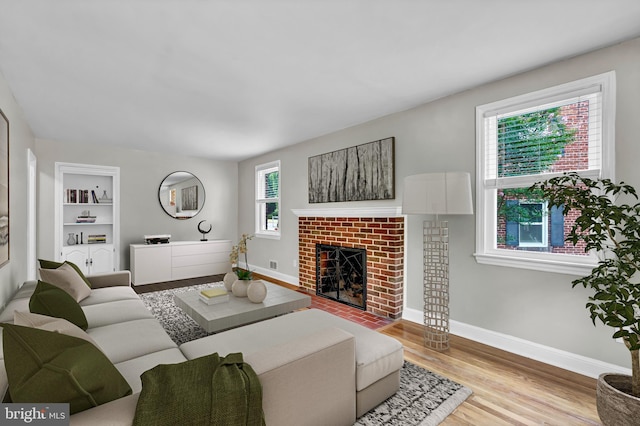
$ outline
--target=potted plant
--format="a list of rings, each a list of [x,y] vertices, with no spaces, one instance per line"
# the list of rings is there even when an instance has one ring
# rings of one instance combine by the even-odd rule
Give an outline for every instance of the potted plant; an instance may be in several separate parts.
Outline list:
[[[233,272],[226,274],[223,280],[228,291],[230,291],[237,297],[247,297],[247,289],[252,279],[253,274],[249,267],[247,252],[247,242],[253,238],[253,235],[246,234],[242,234],[241,238],[237,245],[233,246],[229,255],[230,263],[232,264]],[[239,260],[241,254],[244,254],[244,260],[245,268],[241,268]],[[238,281],[238,285],[234,287],[236,281]]]
[[[242,234],[241,238],[237,245],[233,246],[230,255],[230,260],[232,264],[239,265],[239,255],[244,253],[244,259],[245,267],[244,269],[237,266],[234,270],[239,280],[252,280],[252,273],[249,268],[248,260],[247,255],[247,241],[251,240],[255,236],[247,234]]]
[[[575,173],[571,173],[534,184],[531,191],[539,191],[551,206],[560,207],[566,217],[570,212],[577,216],[565,240],[575,245],[581,241],[585,243],[585,251],[597,251],[599,258],[598,265],[586,276],[572,281],[573,287],[580,285],[594,290],[586,305],[595,326],[596,320],[614,329],[613,338],[622,340],[631,354],[632,376],[612,374],[604,374],[599,377],[597,387],[597,400],[598,414],[605,425],[637,424],[640,414],[640,277],[637,273],[640,269],[640,204],[635,189],[631,186],[623,183],[617,184],[608,179],[591,179],[582,177]]]
[[[241,238],[237,245],[233,246],[230,255],[230,261],[233,267],[233,272],[227,273],[223,280],[226,288],[236,297],[247,297],[253,303],[261,303],[266,298],[267,292],[267,288],[263,281],[259,280],[253,280],[253,274],[249,267],[247,252],[247,241],[253,239],[254,235],[242,234]],[[239,267],[239,256],[244,253],[244,268]]]

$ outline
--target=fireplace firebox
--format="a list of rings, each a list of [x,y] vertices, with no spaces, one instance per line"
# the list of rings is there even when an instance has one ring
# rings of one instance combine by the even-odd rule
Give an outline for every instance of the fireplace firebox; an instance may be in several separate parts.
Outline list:
[[[321,244],[316,244],[316,294],[366,311],[366,289],[367,285],[366,254],[365,249],[336,246]]]

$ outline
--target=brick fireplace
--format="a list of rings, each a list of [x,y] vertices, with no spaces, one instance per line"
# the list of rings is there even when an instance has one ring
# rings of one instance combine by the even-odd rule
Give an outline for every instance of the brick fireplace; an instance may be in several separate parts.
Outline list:
[[[298,217],[299,239],[299,285],[311,292],[316,293],[316,245],[342,246],[348,248],[360,248],[366,250],[366,311],[392,319],[400,318],[402,314],[403,296],[404,242],[404,218],[399,215],[391,214],[380,218],[377,211],[375,217],[365,216],[355,216],[351,211],[349,216],[339,216],[340,210],[336,216],[321,216],[317,210],[293,210]]]

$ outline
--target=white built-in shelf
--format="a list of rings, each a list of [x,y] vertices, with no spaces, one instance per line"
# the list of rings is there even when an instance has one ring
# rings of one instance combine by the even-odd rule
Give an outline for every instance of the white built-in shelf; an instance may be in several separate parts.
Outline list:
[[[110,202],[108,203],[63,203],[64,206],[111,206],[114,204]]]
[[[55,260],[61,261],[68,260],[76,264],[84,274],[94,274],[112,272],[119,269],[119,227],[119,185],[120,167],[55,162],[54,212],[55,234],[54,233]],[[89,234],[101,235],[109,243],[86,243]],[[88,215],[97,218],[94,222],[77,222],[77,217],[86,215],[88,210]],[[67,245],[70,235],[84,244]],[[100,198],[104,193],[105,197],[101,203]]]

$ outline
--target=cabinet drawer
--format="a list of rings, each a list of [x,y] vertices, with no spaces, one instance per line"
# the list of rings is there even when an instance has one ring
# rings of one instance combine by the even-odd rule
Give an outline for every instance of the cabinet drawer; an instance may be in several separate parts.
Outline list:
[[[226,253],[215,253],[211,254],[196,254],[188,256],[172,256],[172,267],[180,267],[200,265],[218,263],[225,262],[229,263],[229,255]]]
[[[190,278],[202,276],[222,274],[228,272],[230,272],[231,268],[228,262],[223,263],[212,263],[200,265],[181,267],[174,267],[172,270],[172,279],[174,280]]]
[[[226,253],[230,252],[231,248],[230,242],[215,243],[210,243],[182,244],[172,246],[173,256],[188,256],[200,254],[215,253]]]
[[[157,282],[161,282],[170,280],[171,274],[171,247],[165,246],[148,246],[150,247],[134,248],[131,249],[131,263],[130,267],[132,276],[132,281],[134,285],[140,285]]]

